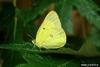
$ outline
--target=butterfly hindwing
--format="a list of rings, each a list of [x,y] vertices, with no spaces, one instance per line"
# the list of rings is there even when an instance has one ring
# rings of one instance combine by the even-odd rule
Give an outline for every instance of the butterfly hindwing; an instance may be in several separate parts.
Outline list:
[[[36,37],[36,41],[35,39],[36,43],[36,47],[37,46],[41,48],[52,49],[59,48],[64,46],[66,42],[66,35],[62,27],[61,26],[60,20],[56,12],[55,11],[51,11],[46,17],[40,27],[38,31]]]

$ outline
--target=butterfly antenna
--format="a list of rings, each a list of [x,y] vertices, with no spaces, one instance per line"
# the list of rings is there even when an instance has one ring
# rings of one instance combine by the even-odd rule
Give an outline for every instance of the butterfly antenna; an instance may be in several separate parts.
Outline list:
[[[35,41],[35,38],[34,40],[33,37],[29,34],[26,35],[31,38],[32,39],[33,39],[32,42],[33,44],[37,43]],[[35,48],[37,46],[34,45],[33,47]]]
[[[29,34],[27,34],[28,37],[32,39],[34,38]]]

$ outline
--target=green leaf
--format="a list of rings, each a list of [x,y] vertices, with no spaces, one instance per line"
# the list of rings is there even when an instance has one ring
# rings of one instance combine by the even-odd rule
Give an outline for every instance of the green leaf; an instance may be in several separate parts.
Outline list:
[[[33,63],[38,63],[38,64],[44,65],[44,66],[46,65],[51,67],[51,66],[55,66],[56,64],[54,63],[54,61],[50,58],[50,55],[48,59],[48,56],[47,56],[46,55],[44,57],[40,55],[35,53],[30,53],[30,54],[28,53],[23,54],[24,59],[28,62],[28,64],[33,64],[34,65]],[[36,64],[35,65],[36,65]],[[38,66],[38,65],[37,65]]]
[[[40,53],[40,54],[45,53],[52,53],[57,54],[55,53],[62,54],[75,54],[76,51],[73,50],[69,48],[64,48],[52,50],[41,50],[33,46],[35,45],[32,44],[27,42],[27,43],[20,44],[14,43],[6,44],[8,45],[4,44],[0,45],[0,48],[3,49],[7,49],[14,50],[22,52],[27,52]]]
[[[99,53],[95,46],[90,43],[91,42],[90,40],[88,44],[88,40],[86,43],[84,43],[80,49],[80,50],[77,51],[70,48],[63,48],[52,50],[48,50],[44,49],[46,50],[41,50],[35,47],[30,43],[19,44],[15,44],[3,45],[0,46],[1,49],[7,49],[14,50],[22,52],[36,53],[41,54],[59,54],[64,55],[62,54],[68,55],[81,56],[92,57],[96,56],[100,56],[100,51]],[[93,50],[93,52],[90,51]]]
[[[73,61],[69,61],[60,65],[56,66],[59,67],[80,67],[80,65],[79,61],[75,60]]]
[[[76,60],[75,62],[73,59],[65,59],[62,57],[57,56],[56,58],[56,55],[54,56],[46,54],[40,54],[32,53],[28,54],[30,53],[25,53],[24,55],[23,53],[24,60],[25,58],[28,63],[29,64],[25,65],[25,66],[29,65],[27,66],[34,66],[41,67],[41,65],[44,67],[67,67],[68,66],[73,67],[75,64],[75,67],[79,67],[80,66],[79,61]]]
[[[81,56],[93,57],[94,56],[100,56],[100,51],[99,53],[97,49],[96,48],[96,47],[91,41],[87,40],[82,46],[78,52],[78,55]]]
[[[100,22],[99,24],[100,20],[100,16],[96,13],[97,9],[94,10],[94,8],[97,8],[93,3],[93,1],[87,0],[81,0],[83,1],[79,0],[75,0],[75,3],[74,4],[82,16],[85,16],[88,20],[90,24],[95,25],[99,30],[100,28]],[[90,3],[91,1],[92,3]],[[86,7],[85,8],[85,6],[86,6]],[[100,8],[98,8],[98,9],[99,9]]]
[[[19,51],[17,50],[21,51],[20,50],[24,51],[27,50],[25,51],[30,50],[34,49],[33,48],[33,45],[29,43],[19,44],[13,43],[9,43],[11,44],[4,44],[0,45],[0,48],[3,49],[5,49],[15,50]]]
[[[88,38],[91,42],[91,43],[95,45],[95,46],[100,52],[100,30],[96,29],[98,28],[93,27],[92,30],[92,31],[89,37]]]
[[[24,9],[18,9],[17,7],[16,11],[16,15],[20,18],[21,18],[21,19],[24,23],[25,27],[29,21],[34,20],[35,20],[38,15],[41,15],[47,8],[49,4],[50,6],[50,4],[52,1],[45,0],[41,1],[37,1],[39,0],[35,1],[35,5],[33,1],[33,5],[32,8]],[[42,5],[42,6],[41,7],[41,5]],[[38,7],[37,8],[37,6],[38,6]]]
[[[77,61],[71,61],[64,63],[60,65],[61,64],[55,65],[50,65],[37,63],[27,64],[20,64],[15,67],[35,67],[33,66],[38,67],[42,67],[40,66],[45,67],[80,67],[80,63]]]
[[[73,29],[71,28],[73,28],[72,24],[72,20],[71,16],[72,12],[72,5],[73,1],[69,0],[63,0],[56,3],[56,8],[57,12],[59,15],[62,25],[66,32],[71,33],[69,34],[73,34]]]
[[[47,65],[45,64],[36,63],[33,63],[29,64],[20,64],[14,67],[42,67],[40,66],[45,67],[56,67],[54,66]]]

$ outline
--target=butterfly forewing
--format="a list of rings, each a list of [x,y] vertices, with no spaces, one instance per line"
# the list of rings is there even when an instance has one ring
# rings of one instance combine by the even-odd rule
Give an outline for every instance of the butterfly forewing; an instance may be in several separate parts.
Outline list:
[[[37,33],[36,38],[36,45],[41,48],[51,49],[63,47],[65,45],[66,41],[66,36],[64,31],[62,27],[61,28],[61,24],[58,16],[56,12],[55,11],[51,11],[46,17],[40,27]]]

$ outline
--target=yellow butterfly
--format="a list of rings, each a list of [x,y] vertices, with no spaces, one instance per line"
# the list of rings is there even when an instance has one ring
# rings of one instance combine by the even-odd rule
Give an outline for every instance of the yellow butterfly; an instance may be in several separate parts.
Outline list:
[[[66,42],[66,35],[61,25],[60,20],[56,12],[54,11],[50,11],[44,20],[39,29],[36,35],[36,40],[32,40],[32,44],[33,43],[40,48],[53,49],[59,48],[64,46]]]

